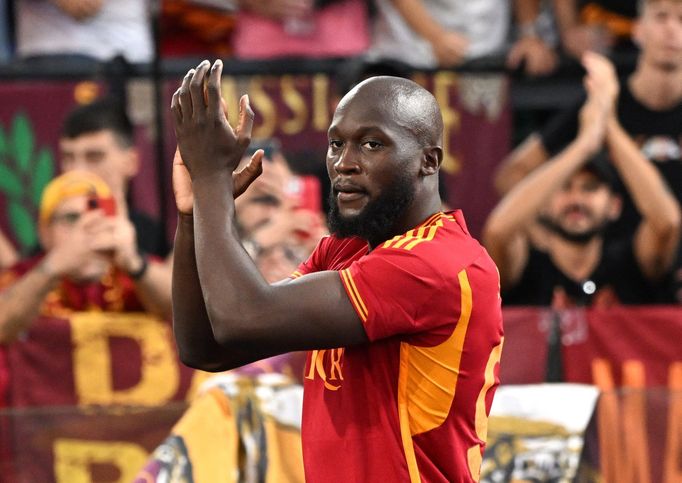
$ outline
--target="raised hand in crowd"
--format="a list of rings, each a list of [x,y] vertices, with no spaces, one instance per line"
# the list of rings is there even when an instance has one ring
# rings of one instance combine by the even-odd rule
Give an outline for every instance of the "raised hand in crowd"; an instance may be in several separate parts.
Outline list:
[[[515,70],[523,67],[525,73],[532,76],[550,75],[558,66],[558,56],[554,48],[542,38],[537,25],[540,17],[540,0],[515,0],[514,5],[515,22],[517,29],[517,39],[513,44],[507,55],[506,63],[508,68]]]
[[[534,76],[550,75],[556,68],[558,64],[558,57],[556,52],[541,39],[536,36],[522,36],[513,45],[508,54],[506,63],[508,68],[515,70],[523,66],[526,74]]]

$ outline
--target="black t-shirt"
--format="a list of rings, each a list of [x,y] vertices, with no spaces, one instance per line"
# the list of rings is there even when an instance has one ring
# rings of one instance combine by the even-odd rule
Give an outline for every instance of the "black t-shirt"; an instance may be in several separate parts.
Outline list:
[[[131,210],[129,213],[130,220],[135,228],[136,232],[138,249],[141,253],[153,255],[164,258],[168,255],[170,248],[165,235],[161,226],[156,220],[143,213]]]
[[[521,277],[516,285],[502,294],[503,304],[511,305],[550,306],[554,299],[555,289],[561,288],[574,304],[583,306],[591,305],[594,299],[609,290],[621,304],[650,304],[658,302],[659,294],[655,286],[649,283],[641,272],[635,258],[631,240],[605,242],[601,260],[591,275],[581,282],[574,281],[561,272],[552,261],[548,253],[531,247],[527,264]]]
[[[638,0],[582,0],[580,3],[581,8],[591,4],[592,5],[596,5],[610,12],[633,19],[637,17],[638,4]]]
[[[617,105],[618,118],[625,131],[634,139],[643,153],[657,168],[681,204],[682,203],[682,100],[674,107],[668,110],[656,111],[649,109],[634,98],[626,81],[622,81],[620,94]],[[578,132],[578,114],[584,101],[583,97],[573,108],[559,114],[549,122],[540,134],[543,145],[550,155],[555,155],[574,139]],[[639,214],[631,198],[625,190],[622,181],[619,190],[623,196],[624,203],[622,216],[613,226],[609,234],[618,237],[633,234],[640,220]]]

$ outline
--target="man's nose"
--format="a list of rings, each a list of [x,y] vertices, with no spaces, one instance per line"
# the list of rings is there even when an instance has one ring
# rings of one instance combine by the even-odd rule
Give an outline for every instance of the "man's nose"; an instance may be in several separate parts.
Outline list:
[[[356,154],[353,149],[351,145],[346,145],[335,161],[333,165],[336,172],[340,174],[346,174],[360,171],[360,166],[358,162]]]

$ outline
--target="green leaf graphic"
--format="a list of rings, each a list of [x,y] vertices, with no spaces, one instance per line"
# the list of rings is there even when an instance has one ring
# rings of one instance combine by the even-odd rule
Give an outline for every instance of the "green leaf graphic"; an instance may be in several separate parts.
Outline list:
[[[34,247],[37,243],[37,235],[34,221],[26,208],[17,202],[11,201],[9,204],[9,214],[10,222],[17,239],[22,246],[22,249],[26,249]]]
[[[31,160],[34,149],[34,139],[32,129],[29,120],[25,114],[19,114],[14,119],[12,129],[12,146],[17,166],[21,172],[26,173],[30,171],[31,165]]]
[[[37,157],[37,159],[31,180],[31,198],[35,206],[39,206],[43,189],[53,177],[54,173],[54,165],[52,156],[49,150],[42,148]]]
[[[0,164],[0,190],[8,196],[15,198],[20,198],[22,195],[22,188],[20,180],[13,171],[12,172],[8,166],[4,164]]]

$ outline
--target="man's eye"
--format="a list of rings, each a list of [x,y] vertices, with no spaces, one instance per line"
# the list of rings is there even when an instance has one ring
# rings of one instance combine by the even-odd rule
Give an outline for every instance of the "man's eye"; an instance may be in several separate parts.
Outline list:
[[[337,149],[341,147],[342,147],[342,142],[337,140],[330,140],[329,142],[329,146],[332,148]]]
[[[363,144],[363,146],[371,150],[375,150],[381,147],[383,145],[379,142],[375,141],[365,141]]]

